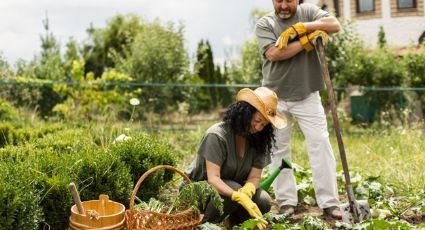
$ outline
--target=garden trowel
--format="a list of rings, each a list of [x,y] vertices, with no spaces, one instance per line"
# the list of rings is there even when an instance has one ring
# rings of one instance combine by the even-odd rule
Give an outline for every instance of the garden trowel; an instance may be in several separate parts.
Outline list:
[[[335,98],[333,89],[329,73],[325,55],[325,50],[323,42],[321,37],[319,37],[316,42],[317,42],[316,47],[319,57],[322,75],[327,89],[331,112],[332,112],[333,122],[337,140],[341,161],[343,168],[344,175],[345,181],[345,186],[349,203],[347,204],[342,204],[339,206],[342,213],[342,221],[348,223],[358,223],[363,220],[371,218],[370,209],[369,205],[367,200],[362,200],[356,201],[355,198],[350,178],[348,165],[344,146],[342,138],[337,114]]]

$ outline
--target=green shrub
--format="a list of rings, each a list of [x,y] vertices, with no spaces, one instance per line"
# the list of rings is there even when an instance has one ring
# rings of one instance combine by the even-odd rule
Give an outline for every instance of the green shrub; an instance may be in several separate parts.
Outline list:
[[[66,153],[76,153],[87,150],[92,150],[97,149],[98,146],[92,140],[91,136],[87,135],[87,131],[82,129],[76,128],[72,128],[70,129],[63,130],[56,132],[47,134],[42,138],[35,140],[34,143],[35,147],[41,149],[49,148],[61,154]]]
[[[7,101],[1,98],[0,99],[0,121],[10,121],[16,119],[17,115],[17,112],[15,108]]]
[[[36,160],[33,171],[36,172],[34,176],[36,185],[42,196],[41,205],[46,218],[45,222],[50,225],[53,229],[63,229],[69,225],[68,220],[70,213],[70,209],[73,204],[72,197],[68,188],[70,182],[74,181],[78,187],[82,201],[93,200],[97,200],[100,194],[104,194],[109,195],[110,199],[125,204],[128,200],[132,185],[129,172],[125,165],[118,158],[105,153],[101,151],[94,151],[89,153],[71,154],[64,154],[60,155],[53,152],[48,152],[42,156],[40,153],[46,150],[40,150]]]
[[[118,155],[130,169],[131,177],[134,184],[138,181],[140,177],[148,170],[158,165],[169,165],[176,166],[176,160],[171,149],[170,145],[160,140],[156,137],[145,134],[134,133],[130,140],[115,143],[110,146],[111,155]],[[150,175],[143,183],[138,193],[138,197],[145,201],[148,201],[150,197],[155,197],[158,195],[158,191],[164,184],[172,179],[173,172],[166,170],[168,171],[159,171]]]
[[[10,162],[0,161],[0,225],[0,229],[38,229],[38,225],[42,220],[42,211],[39,205],[40,199],[39,195],[35,191],[31,183],[31,177],[28,169],[20,165],[16,165]]]
[[[56,229],[65,229],[68,225],[68,219],[70,214],[70,210],[72,203],[72,198],[69,191],[68,186],[72,179],[63,171],[54,171],[52,176],[48,176],[42,174],[35,178],[37,185],[37,189],[41,191],[42,199],[40,203],[45,217],[45,221],[51,228]]]
[[[100,194],[105,194],[109,196],[109,199],[123,204],[127,206],[133,185],[129,169],[121,160],[117,155],[108,153],[102,150],[103,151],[93,151],[84,153],[80,155],[80,160],[78,160],[74,163],[75,167],[72,172],[80,191],[81,199],[86,200],[97,200]]]
[[[54,87],[55,91],[64,98],[63,102],[57,104],[53,109],[56,115],[69,121],[72,120],[77,121],[83,119],[95,120],[102,119],[106,116],[110,118],[116,118],[116,115],[121,113],[128,114],[128,101],[129,99],[137,96],[139,90],[131,90],[118,84],[126,84],[132,81],[132,78],[125,74],[113,70],[103,73],[100,78],[95,79],[93,73],[84,74],[84,61],[74,61],[72,65],[72,69],[71,73],[75,82],[80,84],[75,86],[59,85]],[[119,85],[110,85],[111,81]]]
[[[23,169],[24,173],[15,172],[16,180],[9,179],[10,175],[6,167],[1,167],[0,183],[4,184],[1,189],[1,199],[11,199],[15,202],[8,202],[2,201],[1,211],[16,210],[12,212],[25,222],[12,222],[18,218],[6,216],[8,225],[19,227],[7,229],[33,229],[38,227],[44,215],[43,223],[48,224],[53,229],[64,229],[69,225],[68,220],[73,202],[68,187],[69,183],[73,181],[77,184],[82,200],[97,200],[100,194],[106,194],[113,200],[127,205],[134,184],[144,172],[153,167],[160,164],[175,165],[176,160],[172,153],[170,146],[163,142],[158,141],[156,137],[135,133],[130,141],[110,145],[108,149],[101,148],[93,142],[92,135],[79,128],[55,131],[57,127],[43,129],[48,134],[33,133],[29,132],[29,141],[18,145],[8,145],[0,150],[0,163],[7,165],[12,165],[18,169]],[[144,199],[157,195],[160,187],[172,179],[173,173],[164,171],[154,174],[144,183],[141,190]],[[16,128],[11,124],[3,125],[10,134],[12,140],[17,140],[16,133],[25,133],[17,130],[26,130],[21,128]],[[18,208],[20,203],[25,202],[31,206],[22,211]],[[28,224],[33,223],[33,227],[20,227],[20,223]],[[13,197],[21,197],[22,202]],[[31,208],[30,212],[21,214]],[[30,216],[19,216],[26,214]]]
[[[413,52],[409,52],[403,59],[404,64],[405,68],[406,80],[406,85],[413,88],[417,87],[419,88],[425,86],[425,79],[424,75],[425,71],[425,45],[422,45],[422,51],[417,54]],[[421,102],[422,108],[422,114],[425,114],[425,91],[416,91],[417,97]]]
[[[52,115],[52,108],[57,104],[64,100],[63,98],[54,91],[53,87],[49,80],[37,79],[37,77],[26,76],[22,77],[19,76],[12,79],[16,84],[8,84],[1,87],[0,91],[0,95],[13,103],[16,107],[24,107],[34,109],[42,118]]]
[[[18,178],[24,184],[26,180],[31,181],[32,187],[27,189],[22,186],[17,188],[17,190],[34,193],[40,196],[39,202],[37,203],[45,217],[45,222],[51,227],[55,229],[60,228],[64,228],[68,225],[68,221],[71,199],[67,186],[71,180],[69,170],[72,163],[71,155],[65,154],[60,155],[55,153],[52,149],[39,149],[31,144],[16,146],[8,146],[0,150],[0,159],[8,164],[24,168],[28,173],[24,174],[26,178]],[[7,181],[6,184],[10,184],[15,183],[12,181]]]
[[[12,125],[8,123],[0,123],[0,147],[3,147],[11,143],[13,143],[15,134],[14,129]]]
[[[16,145],[27,142],[31,140],[34,140],[42,138],[46,135],[52,133],[56,132],[65,128],[65,126],[53,123],[54,124],[44,124],[32,126],[29,125],[23,126],[19,123],[15,122],[5,122],[0,124],[0,147],[3,147],[7,145]]]

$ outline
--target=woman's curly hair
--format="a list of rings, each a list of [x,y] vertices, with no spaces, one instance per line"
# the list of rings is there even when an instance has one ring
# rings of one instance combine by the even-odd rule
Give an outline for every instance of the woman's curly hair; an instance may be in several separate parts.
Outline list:
[[[258,151],[262,153],[270,153],[273,145],[275,141],[274,136],[274,130],[271,123],[264,127],[262,131],[254,134],[251,134],[249,131],[251,127],[251,122],[255,113],[257,109],[248,103],[243,101],[239,101],[229,106],[228,110],[227,110],[223,119],[224,122],[229,124],[235,134],[243,136],[247,138],[249,144],[253,147]]]

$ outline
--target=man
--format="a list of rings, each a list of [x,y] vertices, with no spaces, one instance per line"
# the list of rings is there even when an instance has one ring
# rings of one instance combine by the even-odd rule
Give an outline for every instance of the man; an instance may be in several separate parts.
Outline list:
[[[272,168],[277,168],[280,164],[282,158],[291,159],[290,139],[291,135],[291,119],[295,117],[306,139],[310,163],[313,174],[313,181],[316,199],[319,207],[323,209],[325,214],[336,219],[342,219],[341,213],[338,207],[339,204],[336,179],[336,163],[329,140],[326,117],[320,98],[319,91],[324,89],[324,83],[321,75],[320,64],[314,46],[320,37],[325,45],[328,41],[328,34],[338,32],[340,28],[340,24],[336,18],[312,4],[299,4],[299,0],[272,0],[275,11],[263,17],[257,22],[255,30],[263,60],[263,65],[262,69],[263,77],[262,85],[274,90],[279,98],[278,111],[286,116],[288,124],[285,129],[276,130],[276,147],[273,152],[272,161]],[[291,170],[284,170],[273,184],[280,213],[290,215],[294,213],[298,202],[295,178]]]

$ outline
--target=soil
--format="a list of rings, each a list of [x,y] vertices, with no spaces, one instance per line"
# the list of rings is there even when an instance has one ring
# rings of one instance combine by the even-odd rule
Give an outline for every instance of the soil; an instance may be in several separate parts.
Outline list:
[[[291,222],[295,223],[300,222],[303,218],[303,217],[307,215],[308,216],[318,217],[320,218],[329,224],[332,228],[335,227],[336,220],[333,219],[323,215],[323,212],[319,207],[315,206],[311,206],[303,204],[298,204],[297,209],[291,219],[292,220]],[[408,222],[413,225],[424,224],[425,222],[425,213],[421,213],[423,214],[406,214],[402,219]],[[277,214],[279,209],[277,205],[274,201],[272,204],[271,213]]]
[[[322,209],[316,206],[311,206],[303,204],[299,204],[294,214],[291,218],[291,222],[294,223],[300,222],[303,218],[305,216],[309,216],[318,217],[322,219],[332,226],[335,226],[336,220],[326,217],[323,213]],[[279,210],[279,209],[277,205],[273,200],[271,211],[271,213],[278,214]]]

